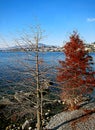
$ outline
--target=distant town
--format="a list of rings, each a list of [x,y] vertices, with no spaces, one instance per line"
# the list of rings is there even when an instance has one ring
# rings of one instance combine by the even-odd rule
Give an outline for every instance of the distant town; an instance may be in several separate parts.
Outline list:
[[[50,45],[52,46],[48,45],[50,46],[43,44],[40,43],[38,50],[39,48],[39,52],[44,52],[42,51],[47,52],[60,52],[64,51],[64,45],[63,47],[55,46]],[[20,46],[22,47],[18,46],[17,46],[5,49],[0,49],[0,51],[10,51],[14,52],[19,51],[36,51],[36,49],[35,45],[31,45],[33,46]],[[89,52],[95,52],[95,42],[94,42],[90,44],[85,44],[85,50],[87,50]]]
[[[95,52],[95,42],[94,42],[90,44],[85,44],[85,50],[86,50],[90,52]]]

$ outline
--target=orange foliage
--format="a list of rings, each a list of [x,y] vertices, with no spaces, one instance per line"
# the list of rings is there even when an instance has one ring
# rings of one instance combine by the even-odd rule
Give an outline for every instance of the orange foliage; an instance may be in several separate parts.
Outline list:
[[[95,87],[95,71],[94,73],[92,66],[91,68],[91,64],[93,64],[93,60],[92,58],[86,50],[85,52],[85,49],[84,42],[80,39],[78,34],[75,32],[71,35],[70,40],[70,41],[65,44],[64,49],[65,57],[66,55],[65,61],[59,61],[60,65],[60,69],[59,67],[58,70],[57,81],[59,81],[62,87],[61,99],[64,101],[65,100],[70,100],[69,104],[77,104],[73,101],[75,100],[77,96],[82,96],[80,95],[90,93],[92,92],[94,87]]]

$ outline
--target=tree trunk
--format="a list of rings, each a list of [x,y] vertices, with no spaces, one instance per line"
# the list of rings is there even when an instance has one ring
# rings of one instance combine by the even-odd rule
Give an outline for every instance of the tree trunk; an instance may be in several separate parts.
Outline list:
[[[36,55],[36,78],[37,92],[37,130],[42,130],[42,126],[41,115],[41,99],[40,90],[39,77],[39,63],[38,54],[39,56],[38,51],[38,35],[36,38],[36,52],[37,50]]]

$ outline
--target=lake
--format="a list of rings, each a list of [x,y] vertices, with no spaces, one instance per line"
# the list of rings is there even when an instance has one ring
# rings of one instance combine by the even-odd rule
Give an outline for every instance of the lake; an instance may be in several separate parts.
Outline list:
[[[0,52],[0,90],[1,94],[6,94],[11,92],[9,91],[15,91],[15,89],[20,89],[18,84],[19,82],[20,84],[25,81],[26,82],[28,81],[24,79],[30,79],[33,75],[28,73],[30,72],[32,73],[35,69],[35,53],[31,52]],[[48,72],[47,76],[49,77],[51,74],[51,78],[53,74],[51,73],[54,71],[53,69],[58,66],[58,62],[59,60],[63,60],[65,59],[65,55],[61,52],[40,52],[39,55],[40,59],[39,57],[40,63],[40,69],[46,71],[47,68],[50,68],[51,70],[52,71],[48,70]],[[93,58],[95,64],[95,53],[90,53],[90,54]],[[95,66],[93,64],[93,66],[95,70]],[[30,69],[32,68],[33,70]]]
[[[25,71],[23,70],[27,69],[27,67],[31,67],[35,66],[35,53],[29,52],[30,53],[22,52],[0,52],[0,81],[1,79],[14,80],[12,79],[16,78],[16,74],[17,70],[19,72]],[[43,52],[45,53],[40,53],[39,56],[40,57],[39,60],[42,61],[49,66],[57,65],[58,64],[58,60],[61,60],[65,58],[64,54],[60,52]],[[15,75],[15,77],[12,76]]]

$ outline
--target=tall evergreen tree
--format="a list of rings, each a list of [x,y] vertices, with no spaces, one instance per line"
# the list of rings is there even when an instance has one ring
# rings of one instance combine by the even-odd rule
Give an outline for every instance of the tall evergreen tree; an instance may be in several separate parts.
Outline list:
[[[60,68],[59,66],[58,71],[57,80],[61,83],[62,87],[61,99],[67,102],[70,106],[70,108],[74,108],[76,105],[76,101],[80,101],[78,99],[83,95],[88,93],[92,92],[92,91],[95,86],[95,71],[93,71],[93,66],[92,68],[93,61],[92,57],[89,54],[85,49],[84,42],[80,39],[79,35],[75,32],[70,36],[70,41],[65,44],[64,49],[65,57],[66,55],[65,61],[59,61],[60,65]]]

